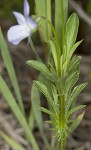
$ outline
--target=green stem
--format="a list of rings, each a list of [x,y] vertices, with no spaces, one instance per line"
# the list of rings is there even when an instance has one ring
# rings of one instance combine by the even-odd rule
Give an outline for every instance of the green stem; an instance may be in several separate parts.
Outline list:
[[[59,145],[58,150],[66,150],[66,138],[67,137],[63,138],[59,141]]]
[[[60,105],[59,109],[59,113],[60,111],[59,116],[59,126],[61,130],[61,135],[62,133],[61,138],[58,144],[59,144],[59,148],[57,149],[61,150],[65,150],[66,148],[66,142],[65,129],[65,101],[63,92],[61,88],[60,86],[59,91],[61,93],[60,96],[60,102],[59,107]]]
[[[41,61],[42,61],[40,57],[36,51],[32,40],[33,39],[29,38],[29,43],[36,57],[36,59],[40,60]]]

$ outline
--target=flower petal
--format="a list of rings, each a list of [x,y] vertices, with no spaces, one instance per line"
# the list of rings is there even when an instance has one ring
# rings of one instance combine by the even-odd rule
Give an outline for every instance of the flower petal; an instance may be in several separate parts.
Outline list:
[[[29,4],[27,0],[24,0],[24,14],[25,16],[29,16],[30,9]]]
[[[13,12],[14,15],[17,21],[20,25],[22,25],[26,23],[25,17],[20,13],[16,12]]]
[[[9,41],[10,42],[14,44],[14,45],[18,45],[16,44],[20,43],[20,41],[24,39],[30,35],[30,33],[26,30],[26,26],[24,25],[16,25],[12,27],[8,30],[7,37]]]
[[[26,20],[26,22],[29,26],[31,30],[35,29],[37,27],[37,23],[30,17],[29,16],[25,18]]]

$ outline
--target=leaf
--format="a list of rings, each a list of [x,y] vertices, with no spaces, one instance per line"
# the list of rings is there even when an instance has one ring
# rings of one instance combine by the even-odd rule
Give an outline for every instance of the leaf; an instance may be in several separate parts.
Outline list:
[[[71,95],[71,99],[75,99],[81,92],[87,85],[89,83],[83,83],[75,87]]]
[[[34,116],[32,108],[31,108],[29,116],[29,124],[28,122],[31,132],[33,130],[34,124],[35,119]]]
[[[69,130],[68,134],[70,134],[75,130],[82,120],[84,115],[84,112],[80,114],[73,122],[69,128]]]
[[[66,44],[65,44],[67,49],[67,53],[69,57],[69,53],[73,46],[76,40],[78,31],[79,23],[79,19],[76,13],[73,13],[69,18],[66,25],[66,29],[65,38]]]
[[[79,71],[80,59],[82,58],[75,56],[74,56],[70,62],[69,64],[68,71],[69,77],[70,75],[71,74],[74,72]]]
[[[40,97],[38,89],[36,88],[34,84],[33,84],[31,92],[31,99],[33,112],[36,120],[39,128],[42,133],[43,131],[43,123],[41,111],[39,109],[41,106],[40,101]]]
[[[40,110],[43,112],[48,114],[53,117],[56,117],[56,114],[55,114],[49,110],[43,107],[40,107]]]
[[[50,150],[50,146],[48,141],[44,134],[43,123],[42,115],[40,109],[41,105],[40,101],[40,97],[38,89],[36,88],[34,84],[32,86],[31,94],[31,98],[32,102],[31,100],[32,104],[32,107],[34,115],[35,118],[38,125],[38,127],[39,129],[44,142],[47,149]]]
[[[57,55],[55,43],[51,40],[49,42],[50,48],[54,62],[56,70],[57,70]]]
[[[72,92],[70,97],[66,104],[66,111],[67,109],[67,112],[70,107],[72,103],[77,97],[81,92],[87,85],[87,83],[84,83],[80,84],[80,85],[75,87],[73,90],[73,92]]]
[[[1,130],[0,133],[0,137],[4,139],[14,150],[25,150],[20,143],[17,142],[3,132]]]
[[[60,44],[61,47],[61,42],[62,38],[61,40],[62,36],[62,32],[61,34],[62,28],[62,17],[61,8],[61,4],[60,0],[55,0],[55,28]],[[68,12],[68,0],[63,0],[63,9],[64,13],[63,11],[64,15],[64,27],[65,25],[67,20]]]
[[[15,93],[16,94],[19,105],[23,113],[24,113],[24,108],[21,95],[18,83],[15,72],[11,57],[10,58],[10,54],[7,46],[2,33],[1,28],[0,31],[0,48],[1,54],[3,58],[4,62],[5,65],[7,70],[12,83]]]
[[[26,62],[27,64],[28,65],[39,71],[43,74],[45,75],[45,76],[50,74],[50,72],[44,63],[41,62],[36,60],[29,60]]]
[[[69,53],[69,61],[72,56],[74,52],[77,48],[82,42],[83,40],[76,42],[71,49]]]
[[[67,114],[67,119],[75,112],[79,110],[84,108],[86,105],[79,105],[81,106],[77,106],[71,109]]]
[[[58,95],[56,87],[53,85],[52,86],[52,93],[55,104],[56,106],[58,103]]]
[[[39,16],[41,16],[46,18],[51,21],[51,0],[35,0],[36,9],[38,17]],[[49,38],[50,40],[51,34],[51,30],[50,25],[46,24],[45,20],[43,20],[43,23],[41,25],[41,29],[43,37],[42,40],[44,37],[44,39],[46,42]]]
[[[25,133],[26,134],[29,141],[32,145],[34,150],[39,150],[38,146],[32,133],[30,130],[30,129],[24,117],[24,116],[19,108],[19,106],[17,104],[15,99],[11,93],[7,85],[1,76],[0,77],[0,90],[1,92],[5,98],[5,99],[12,110],[14,114],[23,128]]]
[[[34,81],[34,84],[44,95],[52,107],[54,107],[52,98],[51,97],[46,86],[42,83],[39,81]]]
[[[68,92],[70,92],[72,88],[75,84],[79,78],[79,74],[77,70],[76,72],[75,72],[71,75],[69,76],[65,82],[65,87],[64,91],[66,88],[66,93],[68,96]]]

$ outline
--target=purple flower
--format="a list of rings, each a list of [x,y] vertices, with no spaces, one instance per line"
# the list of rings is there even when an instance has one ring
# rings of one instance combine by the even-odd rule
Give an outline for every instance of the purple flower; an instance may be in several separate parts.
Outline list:
[[[33,29],[34,30],[37,26],[36,22],[29,16],[30,10],[30,8],[27,0],[24,0],[24,15],[21,15],[23,14],[17,12],[13,12],[14,15],[18,23],[19,24],[11,27],[10,28],[8,31],[7,35],[8,41],[14,44],[15,45],[16,45],[22,41],[20,40],[22,40],[28,37],[28,39],[31,35]]]

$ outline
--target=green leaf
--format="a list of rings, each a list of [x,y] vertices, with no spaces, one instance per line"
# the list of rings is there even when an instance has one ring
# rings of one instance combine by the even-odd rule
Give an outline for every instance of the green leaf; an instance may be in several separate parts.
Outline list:
[[[66,90],[66,94],[68,94],[68,92],[70,92],[72,88],[75,84],[79,78],[79,74],[77,70],[76,72],[75,72],[71,75],[69,76],[65,82],[65,89],[63,90]]]
[[[80,61],[81,57],[74,56],[70,62],[69,64],[68,71],[69,77],[70,75],[71,74],[74,72],[79,71],[79,69]]]
[[[83,83],[75,87],[71,95],[71,100],[75,99],[81,92],[87,85],[89,83]]]
[[[29,116],[29,124],[28,122],[31,132],[33,130],[35,118],[33,112],[32,108],[31,108]]]
[[[38,125],[38,127],[39,129],[44,142],[47,149],[50,150],[50,147],[47,139],[44,134],[43,123],[42,115],[40,109],[41,105],[40,101],[40,97],[38,89],[36,88],[34,84],[32,85],[31,96],[32,108],[34,116]]]
[[[66,104],[66,110],[68,110],[73,102],[81,92],[87,85],[87,83],[84,83],[80,84],[80,85],[75,87],[72,92],[71,95]]]
[[[69,128],[69,132],[68,133],[70,134],[75,130],[82,120],[84,115],[84,112],[80,114],[73,122]]]
[[[49,93],[47,88],[44,84],[39,81],[34,81],[34,85],[42,92],[40,93],[43,93],[47,100],[53,108],[54,110],[54,103]]]
[[[14,114],[23,128],[25,133],[26,134],[29,141],[32,145],[34,150],[39,150],[38,146],[32,133],[30,130],[30,129],[26,121],[26,119],[25,119],[23,114],[19,108],[18,104],[17,104],[15,99],[11,93],[7,85],[1,76],[0,77],[0,90],[3,95],[5,98],[5,99],[12,110]]]
[[[53,117],[56,117],[56,114],[55,114],[49,110],[43,107],[40,107],[40,110],[43,112],[48,114]]]
[[[50,22],[51,20],[51,0],[35,0],[36,7],[37,15],[40,16],[47,18]],[[51,34],[51,30],[50,25],[48,25],[45,21],[44,19],[43,22],[41,25],[41,29],[43,37],[42,40],[43,40],[44,37],[45,42],[46,40],[47,42],[49,38],[50,40]]]
[[[14,150],[25,150],[20,143],[17,142],[3,132],[1,130],[0,132],[0,137],[4,139],[13,149]]]
[[[74,52],[77,48],[82,42],[83,40],[76,42],[71,49],[69,53],[69,61],[72,56]]]
[[[66,29],[65,38],[66,44],[65,44],[67,49],[67,53],[69,57],[69,53],[73,46],[76,40],[78,31],[79,23],[79,19],[76,13],[73,13],[69,18],[66,25]]]
[[[58,78],[56,74],[52,72],[51,74],[50,72],[46,65],[43,63],[39,61],[35,60],[29,60],[25,63],[28,63],[26,64],[32,67],[41,72],[42,75],[44,75],[44,77],[52,82],[55,82],[53,81],[57,80],[57,78]]]
[[[39,71],[43,74],[45,75],[45,76],[50,74],[50,72],[44,63],[41,62],[36,60],[29,60],[26,62],[27,64],[28,65]]]
[[[49,42],[50,48],[54,62],[56,70],[57,70],[58,66],[57,68],[57,52],[56,47],[54,41],[50,40]]]
[[[58,103],[58,95],[56,87],[53,85],[52,86],[52,93],[55,104],[56,106]]]
[[[15,93],[16,94],[19,105],[23,113],[24,113],[24,108],[21,95],[18,83],[15,72],[11,57],[10,58],[10,54],[6,43],[3,36],[1,29],[0,30],[0,49],[2,57],[3,57],[4,63],[8,72],[10,78],[14,89]]]
[[[67,119],[75,112],[79,110],[84,108],[86,105],[79,105],[81,106],[77,106],[73,108],[68,112],[66,118],[67,116]]]
[[[61,47],[61,42],[62,38],[61,40],[62,36],[62,32],[61,34],[62,30],[62,18],[61,5],[61,0],[55,0],[55,29],[57,33],[57,34],[60,44]],[[64,20],[64,28],[67,20],[68,12],[68,0],[63,0],[63,6]]]
[[[40,97],[38,89],[33,85],[35,84],[33,84],[31,92],[31,99],[33,112],[36,120],[39,128],[42,133],[43,131],[43,121],[41,111],[39,109],[41,105],[40,102]]]

